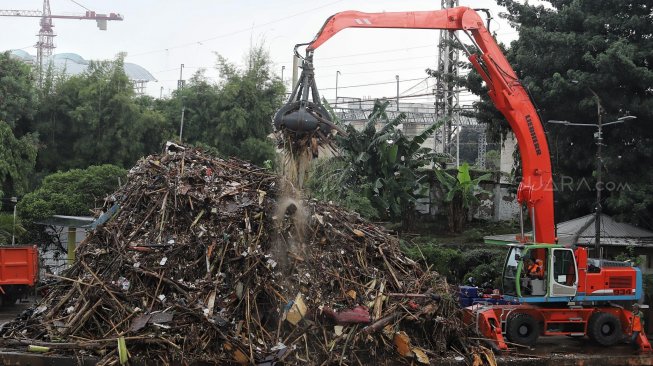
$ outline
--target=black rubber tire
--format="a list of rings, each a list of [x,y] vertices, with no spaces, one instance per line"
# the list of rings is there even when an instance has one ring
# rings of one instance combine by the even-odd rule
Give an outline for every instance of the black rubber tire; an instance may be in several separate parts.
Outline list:
[[[610,313],[598,312],[591,316],[588,326],[588,334],[591,340],[603,346],[611,346],[620,342],[623,338],[621,324],[618,318]]]
[[[527,313],[512,313],[508,319],[506,329],[506,336],[511,342],[532,347],[536,343],[540,333],[539,325],[536,319]]]

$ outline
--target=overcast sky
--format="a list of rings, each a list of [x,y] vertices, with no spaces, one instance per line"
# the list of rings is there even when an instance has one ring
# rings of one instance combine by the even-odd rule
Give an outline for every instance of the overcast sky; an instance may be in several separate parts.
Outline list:
[[[269,51],[278,74],[285,65],[284,79],[289,84],[293,45],[311,40],[329,16],[339,11],[354,10],[369,12],[429,10],[439,9],[440,0],[315,0],[311,1],[289,0],[259,1],[251,0],[230,1],[222,0],[111,0],[50,0],[53,14],[85,13],[83,6],[99,13],[120,13],[125,17],[123,22],[109,22],[107,31],[100,31],[93,21],[55,19],[55,53],[73,52],[87,59],[112,59],[119,52],[127,52],[126,61],[138,64],[150,71],[158,81],[149,83],[147,93],[158,97],[162,86],[164,97],[174,89],[179,75],[180,64],[184,64],[183,78],[187,79],[200,68],[205,68],[209,77],[218,80],[219,76],[215,69],[216,53],[223,55],[235,64],[240,64],[251,45],[263,43]],[[427,86],[425,68],[436,66],[438,31],[415,30],[348,29],[335,36],[316,51],[315,58],[317,84],[321,93],[329,99],[335,96],[336,71],[340,72],[338,96],[373,98],[396,95],[395,75],[400,75],[400,95],[421,94],[432,88],[432,80]],[[4,49],[21,49],[36,55],[35,45],[39,28],[39,18],[0,17],[2,28],[0,43]],[[508,43],[516,37],[516,32],[497,16],[502,10],[493,0],[460,0],[460,5],[476,8],[489,8],[494,16],[491,31],[497,33],[500,42]],[[35,10],[42,8],[42,0],[0,0],[0,8]],[[405,99],[417,102],[432,102],[432,98]],[[460,103],[474,99],[469,95],[463,95]],[[387,83],[362,87],[357,85]]]

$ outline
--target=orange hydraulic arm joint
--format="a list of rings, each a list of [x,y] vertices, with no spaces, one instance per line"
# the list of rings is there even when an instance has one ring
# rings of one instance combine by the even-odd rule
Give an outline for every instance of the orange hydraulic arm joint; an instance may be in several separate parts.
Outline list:
[[[506,118],[517,139],[522,162],[523,177],[518,190],[518,202],[526,205],[534,227],[534,242],[555,244],[554,214],[551,163],[549,150],[543,126],[532,102],[517,76],[486,27],[477,12],[467,7],[458,7],[433,11],[369,13],[354,11],[347,11],[335,14],[328,19],[314,39],[306,48],[307,56],[312,56],[313,51],[341,30],[348,28],[388,28],[458,30],[465,32],[472,40],[479,50],[479,54],[468,54],[471,62],[486,84],[489,90],[488,94],[496,107]]]

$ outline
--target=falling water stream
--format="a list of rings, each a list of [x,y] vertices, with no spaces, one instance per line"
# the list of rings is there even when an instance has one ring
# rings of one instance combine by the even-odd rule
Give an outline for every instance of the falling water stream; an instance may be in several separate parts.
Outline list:
[[[305,244],[305,234],[308,223],[308,213],[303,203],[302,190],[306,175],[312,156],[308,151],[301,153],[284,151],[281,167],[281,194],[278,200],[277,208],[273,216],[280,233],[273,249],[273,254],[281,270],[289,270],[291,258],[305,258],[307,251]],[[282,229],[290,224],[291,230],[287,231]],[[288,235],[282,235],[285,231]]]

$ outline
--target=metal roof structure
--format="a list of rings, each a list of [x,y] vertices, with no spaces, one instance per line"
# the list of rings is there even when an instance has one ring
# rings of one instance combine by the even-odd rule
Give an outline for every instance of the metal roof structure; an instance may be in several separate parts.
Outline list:
[[[56,70],[64,73],[68,75],[76,75],[83,74],[88,68],[90,62],[79,55],[74,53],[61,53],[49,57],[46,64],[51,62]],[[133,81],[144,82],[157,81],[151,73],[141,66],[133,63],[124,63],[124,70],[129,79]],[[23,50],[11,50],[9,54],[27,63],[36,64],[36,57]]]
[[[601,217],[601,245],[610,246],[622,246],[653,247],[653,232],[627,223],[622,223],[615,221],[612,217],[603,214]],[[557,224],[557,228],[558,244],[565,244],[593,245],[595,238],[594,214],[590,214],[581,217]],[[519,234],[508,234],[504,235],[496,235],[484,237],[484,242],[492,244],[498,244],[517,243]],[[572,243],[576,235],[578,238],[577,243]]]
[[[77,216],[57,215],[53,215],[36,223],[43,225],[64,227],[83,228],[89,228],[96,218],[89,216]]]

